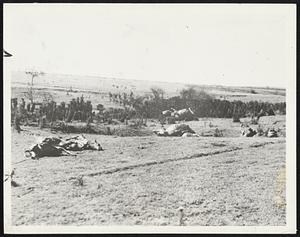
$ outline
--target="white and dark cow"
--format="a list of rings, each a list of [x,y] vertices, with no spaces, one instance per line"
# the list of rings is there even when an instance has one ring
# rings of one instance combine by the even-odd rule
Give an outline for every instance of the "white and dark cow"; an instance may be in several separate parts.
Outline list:
[[[96,150],[100,151],[103,150],[100,144],[95,140],[94,143],[92,143],[82,135],[78,135],[80,136],[76,136],[69,138],[68,137],[65,141],[61,141],[61,142],[59,145],[67,150],[75,151],[88,150]]]
[[[242,130],[242,131],[241,135],[247,137],[252,137],[256,135],[257,133],[255,130],[250,127],[249,127],[246,129]]]
[[[268,129],[266,134],[268,138],[269,137],[271,138],[274,137],[278,137],[278,135],[277,131],[273,128],[272,129]]]
[[[96,150],[100,151],[103,150],[100,144],[95,140],[93,144],[82,135],[78,135],[80,136],[75,136],[64,140],[60,138],[54,137],[48,137],[44,139],[40,142],[34,145],[30,148],[26,150],[25,151],[25,156],[34,159],[36,159],[47,156],[53,157],[67,155],[75,155],[69,152],[70,151],[92,150]]]
[[[172,113],[176,111],[175,109],[171,108],[170,110],[166,110],[162,111],[162,115],[165,117],[168,117],[172,115]]]
[[[42,157],[49,156],[55,157],[65,155],[72,155],[72,154],[62,147],[58,146],[61,141],[62,140],[58,138],[50,137],[51,138],[46,138],[39,143],[34,145],[30,148],[26,150],[25,151],[25,156],[33,159],[37,159]]]
[[[195,119],[195,115],[193,111],[192,112],[191,108],[187,108],[189,109],[183,109],[176,111],[174,111],[171,115],[178,119],[179,120],[193,120]]]

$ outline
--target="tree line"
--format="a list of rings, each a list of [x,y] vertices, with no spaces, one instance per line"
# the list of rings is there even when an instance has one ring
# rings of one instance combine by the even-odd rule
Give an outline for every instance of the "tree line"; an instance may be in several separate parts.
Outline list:
[[[222,118],[245,117],[253,115],[255,116],[262,112],[266,112],[270,115],[269,111],[273,111],[277,114],[286,114],[286,102],[274,103],[255,101],[243,102],[239,100],[232,101],[216,99],[204,91],[202,90],[197,90],[193,88],[184,89],[181,91],[179,96],[172,97],[168,99],[164,98],[164,91],[159,88],[151,88],[153,96],[131,96],[131,102],[130,104],[138,113],[143,115],[148,118],[160,118],[162,110],[167,110],[171,108],[177,109],[190,108],[194,111],[197,117],[211,117]]]

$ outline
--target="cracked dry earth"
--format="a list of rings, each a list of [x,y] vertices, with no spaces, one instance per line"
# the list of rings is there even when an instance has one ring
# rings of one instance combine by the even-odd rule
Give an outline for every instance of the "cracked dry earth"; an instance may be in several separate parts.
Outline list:
[[[46,131],[33,130],[30,132],[12,133],[12,168],[16,169],[15,181],[21,186],[12,188],[12,225],[19,225],[179,225],[180,219],[178,208],[183,207],[183,225],[213,226],[224,225],[245,225],[249,226],[286,225],[285,182],[285,137],[276,138],[212,137],[190,137],[192,138],[150,136],[146,137],[118,137],[94,135],[85,135],[90,139],[98,139],[105,151],[80,151],[76,157],[49,157],[17,163],[24,159],[23,154],[24,149],[34,142],[36,135],[51,135]]]

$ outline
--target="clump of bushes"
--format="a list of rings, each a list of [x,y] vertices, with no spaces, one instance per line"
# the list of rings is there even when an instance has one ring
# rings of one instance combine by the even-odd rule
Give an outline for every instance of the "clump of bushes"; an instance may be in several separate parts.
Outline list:
[[[194,112],[195,117],[233,118],[233,122],[239,122],[239,118],[245,117],[249,114],[258,114],[261,110],[266,112],[272,110],[277,111],[278,114],[286,114],[286,102],[275,103],[252,101],[247,102],[237,101],[229,101],[224,99],[220,100],[215,98],[201,88],[193,87],[181,90],[179,96],[175,96],[170,98],[165,98],[165,92],[158,88],[152,88],[151,91],[150,96],[137,96],[131,95],[126,99],[130,98],[129,103],[133,109],[130,114],[126,113],[127,117],[132,118],[136,114],[144,114],[148,118],[158,118],[161,116],[161,112],[173,108],[177,110],[185,108],[191,108]],[[251,94],[257,94],[256,90],[251,89]]]

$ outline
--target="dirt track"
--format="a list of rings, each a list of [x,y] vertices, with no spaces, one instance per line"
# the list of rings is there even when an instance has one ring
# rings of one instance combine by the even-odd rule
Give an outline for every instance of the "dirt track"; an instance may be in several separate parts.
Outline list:
[[[79,153],[77,157],[55,157],[43,158],[37,161],[31,160],[13,165],[16,170],[15,180],[22,186],[12,189],[12,220],[14,225],[58,224],[79,225],[110,225],[114,224],[129,225],[133,224],[142,225],[179,225],[179,216],[178,207],[184,207],[184,225],[285,225],[285,184],[284,180],[285,156],[285,138],[199,137],[200,138],[162,137],[151,136],[145,137],[121,137],[86,135],[90,139],[98,139],[105,151],[86,151]],[[24,160],[23,153],[24,149],[34,142],[36,133],[42,136],[49,135],[47,131],[33,130],[19,134],[13,132],[12,141],[14,148],[12,152],[12,163]],[[83,186],[78,185],[76,179],[83,176]]]

